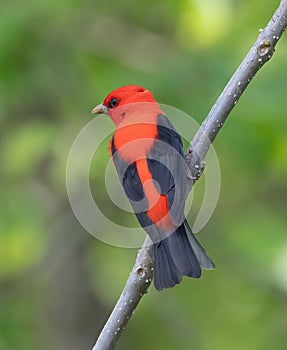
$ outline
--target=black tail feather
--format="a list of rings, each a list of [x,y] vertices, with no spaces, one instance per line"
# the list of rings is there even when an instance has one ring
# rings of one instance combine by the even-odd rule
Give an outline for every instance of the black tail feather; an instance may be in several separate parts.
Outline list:
[[[176,267],[182,274],[190,277],[197,278],[201,277],[201,267],[188,239],[184,225],[181,225],[176,231],[166,238],[168,243],[169,248],[169,252]]]
[[[165,288],[170,288],[179,283],[182,278],[182,274],[178,270],[175,265],[171,255],[170,254],[167,239],[165,239],[154,245],[154,255],[155,259],[154,270],[154,285],[157,290],[161,290]]]
[[[211,270],[215,268],[215,265],[211,258],[208,255],[205,250],[201,245],[193,233],[186,219],[184,221],[184,226],[191,246],[201,267],[207,270]]]
[[[161,290],[165,288],[169,288],[179,283],[184,275],[195,278],[199,278],[201,275],[201,267],[208,269],[213,269],[215,266],[211,258],[207,254],[203,247],[200,244],[193,234],[186,220],[185,220],[183,224],[173,233],[158,243],[154,244],[155,261],[154,270],[154,285],[157,290]]]

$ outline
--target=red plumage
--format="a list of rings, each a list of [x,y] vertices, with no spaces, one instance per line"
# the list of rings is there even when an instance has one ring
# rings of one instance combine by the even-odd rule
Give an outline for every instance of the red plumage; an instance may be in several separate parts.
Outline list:
[[[156,289],[169,288],[180,282],[183,275],[198,278],[201,274],[201,267],[208,269],[214,269],[214,264],[193,234],[184,216],[184,204],[186,185],[186,166],[180,137],[160,108],[150,91],[138,86],[128,85],[115,90],[108,95],[102,104],[93,109],[93,113],[107,113],[115,123],[116,129],[111,141],[110,151],[120,179],[129,200],[141,225],[149,235],[153,243],[155,260],[154,267],[154,282]]]

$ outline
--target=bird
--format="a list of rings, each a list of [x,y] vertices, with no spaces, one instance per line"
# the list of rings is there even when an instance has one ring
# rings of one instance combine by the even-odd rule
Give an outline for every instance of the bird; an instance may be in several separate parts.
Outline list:
[[[109,144],[109,151],[125,193],[140,224],[151,239],[154,259],[154,286],[158,291],[178,285],[184,276],[199,278],[202,272],[202,268],[209,270],[214,269],[215,265],[195,236],[184,214],[187,180],[187,167],[184,156],[181,137],[162,110],[152,94],[149,90],[137,85],[129,85],[120,87],[109,93],[102,103],[93,108],[92,114],[107,114],[115,124],[115,130]]]

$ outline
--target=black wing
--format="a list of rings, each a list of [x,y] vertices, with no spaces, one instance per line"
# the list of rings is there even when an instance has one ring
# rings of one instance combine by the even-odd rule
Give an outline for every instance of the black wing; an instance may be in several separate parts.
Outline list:
[[[158,117],[158,137],[148,157],[148,165],[153,178],[160,185],[160,193],[167,195],[170,215],[173,222],[177,227],[184,221],[184,211],[186,188],[186,182],[187,166],[184,158],[182,140],[177,132],[165,115],[161,114]]]

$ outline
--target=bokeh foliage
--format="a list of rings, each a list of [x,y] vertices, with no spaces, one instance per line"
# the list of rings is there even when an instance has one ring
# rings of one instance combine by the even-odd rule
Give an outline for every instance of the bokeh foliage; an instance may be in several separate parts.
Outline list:
[[[17,349],[87,349],[91,347],[119,294],[132,267],[136,251],[108,246],[89,235],[76,220],[69,206],[65,184],[66,161],[72,144],[79,131],[90,119],[90,109],[102,100],[108,92],[121,85],[136,84],[149,88],[160,102],[179,108],[201,122],[231,75],[257,36],[259,28],[265,26],[280,1],[235,0],[99,1],[14,0],[2,2],[0,17],[0,209],[0,350]],[[286,209],[287,187],[287,98],[287,40],[284,36],[277,46],[276,54],[255,78],[234,110],[215,143],[221,167],[221,192],[217,208],[211,220],[200,234],[200,239],[217,264],[215,272],[205,272],[201,280],[186,279],[177,287],[159,294],[152,287],[139,306],[118,345],[118,349],[196,349],[201,350],[286,349],[287,335],[287,224]],[[102,186],[100,173],[91,173],[92,186],[101,196]],[[109,156],[104,146],[99,161],[104,164]],[[104,200],[102,205],[108,213],[110,204]]]

